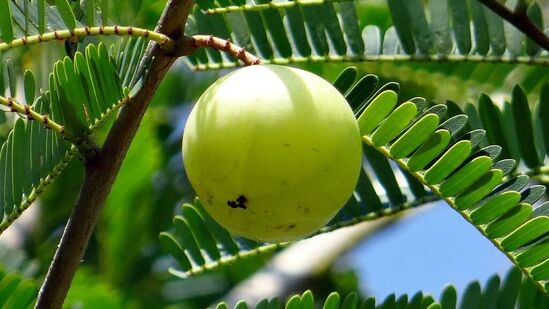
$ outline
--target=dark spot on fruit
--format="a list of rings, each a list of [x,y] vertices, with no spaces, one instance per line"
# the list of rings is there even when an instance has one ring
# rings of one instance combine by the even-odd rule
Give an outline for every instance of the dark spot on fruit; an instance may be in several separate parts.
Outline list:
[[[244,204],[247,202],[247,198],[245,196],[241,195],[234,201],[231,200],[227,201],[227,205],[234,209],[238,208],[247,209],[247,206]]]
[[[290,224],[289,226],[288,224],[287,230],[291,230],[295,228],[297,226],[294,224]]]
[[[289,143],[284,143],[283,146],[287,147],[291,147],[291,144]]]

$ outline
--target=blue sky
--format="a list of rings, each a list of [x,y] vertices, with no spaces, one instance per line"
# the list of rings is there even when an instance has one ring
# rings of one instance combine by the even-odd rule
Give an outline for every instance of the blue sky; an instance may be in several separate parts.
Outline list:
[[[504,275],[512,265],[505,255],[498,250],[471,225],[464,220],[460,215],[444,203],[438,202],[403,220],[393,228],[388,229],[365,241],[343,258],[342,262],[351,264],[359,272],[363,285],[363,289],[369,291],[380,301],[391,293],[412,295],[421,290],[438,298],[445,285],[449,283],[454,284],[460,294],[468,283],[478,279],[483,285],[492,274]]]

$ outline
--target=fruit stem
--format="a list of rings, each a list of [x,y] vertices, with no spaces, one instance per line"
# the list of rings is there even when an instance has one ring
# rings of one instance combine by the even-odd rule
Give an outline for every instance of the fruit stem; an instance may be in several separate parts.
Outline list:
[[[230,39],[225,40],[211,35],[195,35],[191,37],[193,48],[207,47],[225,52],[236,58],[240,60],[247,66],[252,65],[261,64],[261,60],[256,56],[248,52],[242,47],[240,47],[232,43]]]

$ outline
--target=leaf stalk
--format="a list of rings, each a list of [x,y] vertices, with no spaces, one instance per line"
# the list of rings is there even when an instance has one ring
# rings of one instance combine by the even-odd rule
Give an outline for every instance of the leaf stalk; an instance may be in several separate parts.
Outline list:
[[[9,42],[0,43],[0,52],[19,47],[41,43],[55,41],[60,42],[77,40],[84,37],[101,35],[106,36],[112,35],[142,37],[155,42],[160,46],[160,48],[168,52],[172,51],[175,46],[175,41],[166,35],[151,30],[128,26],[100,26],[96,27],[75,28],[74,30],[63,30],[19,38],[13,40]]]

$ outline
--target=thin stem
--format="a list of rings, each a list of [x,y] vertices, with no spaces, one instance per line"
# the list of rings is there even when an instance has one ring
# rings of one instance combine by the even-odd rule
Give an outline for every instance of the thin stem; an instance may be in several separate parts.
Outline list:
[[[143,85],[135,96],[121,110],[107,137],[107,138],[96,159],[86,162],[84,179],[76,205],[66,226],[62,237],[38,296],[35,308],[61,308],[75,274],[84,256],[85,251],[108,195],[113,185],[126,154],[140,124],[144,114],[160,83],[169,69],[177,59],[177,55],[165,49],[159,43],[150,45],[145,57],[152,61],[149,69],[145,77]],[[192,7],[192,0],[169,0],[164,10],[163,14],[155,31],[176,40],[182,36],[187,18]]]
[[[286,1],[262,3],[250,4],[246,4],[238,6],[232,5],[223,7],[206,9],[204,12],[206,14],[221,14],[233,12],[252,11],[258,11],[270,9],[284,9],[302,6],[311,6],[323,4],[340,3],[338,2],[354,1],[352,0],[299,0],[295,1]]]
[[[195,35],[191,37],[192,44],[195,48],[206,47],[222,51],[227,53],[236,58],[240,60],[246,65],[252,65],[261,64],[261,60],[254,55],[246,51],[245,48],[238,46],[234,44],[229,40],[218,38],[211,35]]]
[[[549,37],[544,34],[542,29],[539,29],[530,19],[526,14],[526,10],[520,8],[514,12],[510,10],[504,5],[495,0],[477,0],[480,2],[491,10],[498,15],[509,22],[544,49],[549,51]]]
[[[0,43],[0,52],[14,48],[29,45],[47,42],[56,41],[74,40],[85,37],[91,36],[106,35],[133,36],[146,38],[157,43],[165,51],[170,52],[174,49],[175,43],[171,38],[161,33],[131,26],[110,26],[106,27],[100,26],[98,27],[92,27],[76,28],[72,31],[68,30],[63,30],[57,31],[15,39],[9,42]]]
[[[9,107],[10,111],[26,115],[28,119],[36,121],[43,124],[46,128],[50,129],[66,138],[74,144],[75,144],[75,141],[71,139],[70,133],[66,132],[65,128],[51,119],[47,116],[39,113],[33,110],[30,106],[19,103],[13,98],[5,98],[0,96],[0,104]]]
[[[68,130],[62,125],[53,120],[46,115],[43,115],[33,110],[31,106],[19,103],[14,98],[5,98],[0,95],[0,104],[10,108],[10,111],[13,112],[25,115],[27,119],[41,123],[45,128],[50,129],[63,137],[76,147],[77,147],[79,152],[88,160],[92,158],[92,156],[96,155],[97,145],[90,139],[86,136],[78,136]],[[129,101],[130,97],[125,97],[114,105],[112,109],[115,109],[123,105]],[[90,126],[90,130],[93,130],[104,117]],[[105,111],[105,115],[110,114],[111,110]]]
[[[489,63],[518,64],[529,65],[545,67],[549,66],[549,61],[547,58],[522,56],[517,57],[478,55],[420,55],[422,56],[414,55],[333,55],[315,56],[302,57],[280,58],[262,59],[262,63],[286,65],[296,63],[357,62],[388,62],[392,63],[399,62],[451,63],[471,62],[478,63]],[[228,62],[210,63],[192,65],[192,68],[197,71],[221,69],[224,68],[232,68],[238,66],[238,63]]]

